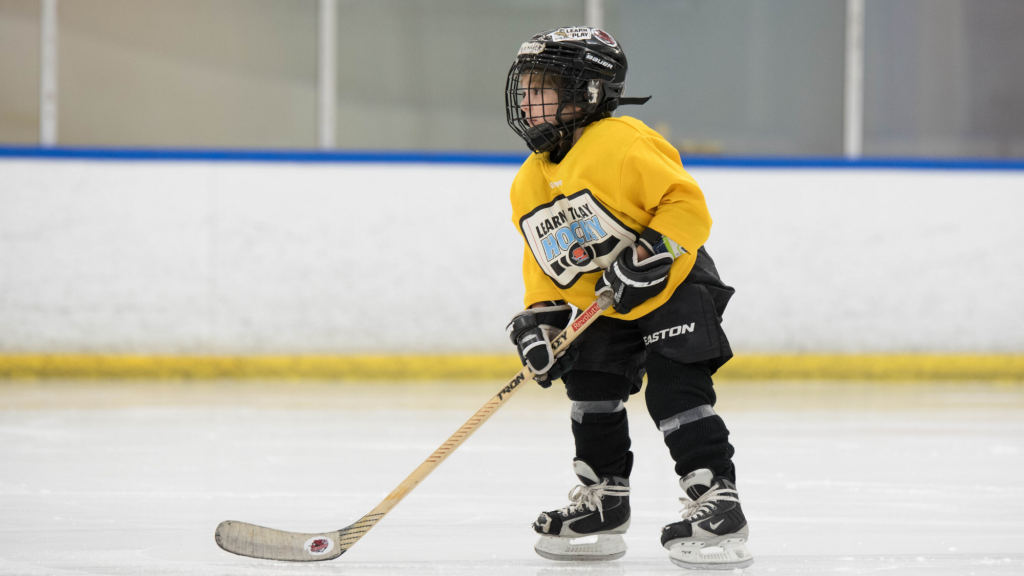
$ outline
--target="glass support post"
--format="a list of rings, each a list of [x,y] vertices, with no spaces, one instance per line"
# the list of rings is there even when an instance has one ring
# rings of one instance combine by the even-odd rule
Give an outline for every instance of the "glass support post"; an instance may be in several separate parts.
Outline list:
[[[320,149],[332,149],[336,146],[337,45],[337,0],[319,0],[317,48],[318,52],[317,97],[317,144]]]
[[[584,25],[589,27],[600,28],[604,28],[604,0],[584,0]]]
[[[854,159],[862,157],[863,147],[864,117],[864,56],[865,0],[846,0],[845,72],[844,101],[844,143],[843,147],[845,158]]]
[[[39,142],[41,147],[53,147],[57,145],[58,135],[58,96],[57,91],[58,69],[58,9],[57,0],[40,0],[41,4],[40,25],[40,54],[39,127],[40,131]]]

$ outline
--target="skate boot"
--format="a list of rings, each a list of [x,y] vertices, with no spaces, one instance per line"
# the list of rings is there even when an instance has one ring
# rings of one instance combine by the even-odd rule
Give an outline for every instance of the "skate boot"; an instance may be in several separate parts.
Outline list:
[[[664,526],[661,538],[662,545],[670,551],[669,559],[678,566],[693,569],[721,569],[725,570],[749,567],[753,562],[753,558],[746,546],[749,532],[734,483],[724,477],[715,477],[709,469],[700,469],[689,474],[680,480],[680,484],[688,498],[679,498],[684,505],[683,521]]]
[[[629,488],[629,479],[617,476],[599,477],[590,465],[580,459],[574,459],[574,471],[582,483],[573,488],[569,493],[570,504],[559,510],[542,513],[533,525],[534,530],[542,535],[534,547],[537,554],[550,560],[567,561],[606,561],[621,558],[626,553],[626,546],[622,536],[630,525]]]

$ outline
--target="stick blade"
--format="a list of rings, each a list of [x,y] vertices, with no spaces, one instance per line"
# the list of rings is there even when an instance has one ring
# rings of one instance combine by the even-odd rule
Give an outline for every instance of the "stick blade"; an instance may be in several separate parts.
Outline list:
[[[242,522],[229,520],[219,524],[215,533],[215,540],[219,547],[228,552],[247,557],[282,561],[305,562],[325,561],[335,559],[345,552],[347,548],[341,546],[341,531],[322,533],[298,533],[279,530]]]

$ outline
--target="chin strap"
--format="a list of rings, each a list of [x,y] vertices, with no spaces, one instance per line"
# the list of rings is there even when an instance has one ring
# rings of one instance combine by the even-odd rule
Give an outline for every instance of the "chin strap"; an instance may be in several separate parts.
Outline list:
[[[571,136],[562,132],[568,129],[564,124],[543,123],[539,126],[530,128],[527,132],[531,149],[539,153],[550,152],[549,160],[558,164],[572,146]],[[652,96],[642,97],[618,98],[614,107],[604,109],[604,112],[610,112],[620,105],[643,105],[652,98]],[[584,127],[601,118],[600,114],[594,113],[578,127]],[[556,118],[560,120],[562,111],[566,104],[563,104],[556,113]],[[551,145],[553,141],[555,145]]]
[[[646,97],[623,97],[618,99],[618,105],[643,105],[653,97],[651,95]]]

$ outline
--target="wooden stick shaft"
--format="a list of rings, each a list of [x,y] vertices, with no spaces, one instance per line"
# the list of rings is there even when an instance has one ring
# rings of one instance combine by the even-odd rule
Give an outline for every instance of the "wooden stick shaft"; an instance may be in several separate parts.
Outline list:
[[[378,521],[389,512],[407,495],[477,430],[513,395],[519,390],[521,384],[531,379],[534,375],[527,365],[522,370],[435,451],[376,507],[368,516],[379,514]],[[603,296],[586,309],[562,332],[552,342],[552,349],[556,355],[565,349],[611,305],[611,297]],[[347,547],[354,545],[354,540]]]
[[[502,406],[533,374],[529,367],[525,367],[479,410],[371,512],[352,524],[337,531],[322,533],[307,533],[289,532],[237,521],[225,521],[218,526],[215,535],[216,543],[226,551],[249,557],[305,562],[331,560],[346,552],[371,529],[410,492]],[[555,354],[564,351],[584,329],[591,325],[612,302],[611,295],[603,295],[580,314],[551,344]]]

